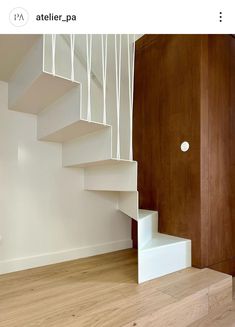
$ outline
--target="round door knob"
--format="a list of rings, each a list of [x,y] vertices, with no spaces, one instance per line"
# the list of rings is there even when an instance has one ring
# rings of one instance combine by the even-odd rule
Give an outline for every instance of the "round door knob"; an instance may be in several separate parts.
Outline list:
[[[185,141],[183,142],[182,142],[180,147],[182,152],[187,152],[188,151],[190,146],[189,143],[190,142]]]

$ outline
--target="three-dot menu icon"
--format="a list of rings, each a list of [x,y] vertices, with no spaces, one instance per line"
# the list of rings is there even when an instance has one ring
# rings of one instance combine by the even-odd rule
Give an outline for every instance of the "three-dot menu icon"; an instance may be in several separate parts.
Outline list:
[[[222,22],[222,11],[220,11],[219,14],[219,22]]]

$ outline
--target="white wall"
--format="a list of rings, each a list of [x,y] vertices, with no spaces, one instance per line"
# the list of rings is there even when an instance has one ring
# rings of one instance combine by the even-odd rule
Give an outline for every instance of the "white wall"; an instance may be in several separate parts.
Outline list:
[[[131,247],[131,234],[130,221],[127,217],[117,210],[117,192],[93,192],[83,191],[83,169],[61,168],[61,144],[38,142],[36,138],[36,116],[10,111],[7,106],[7,84],[0,81],[0,238],[0,273],[18,270],[32,267],[124,248]]]

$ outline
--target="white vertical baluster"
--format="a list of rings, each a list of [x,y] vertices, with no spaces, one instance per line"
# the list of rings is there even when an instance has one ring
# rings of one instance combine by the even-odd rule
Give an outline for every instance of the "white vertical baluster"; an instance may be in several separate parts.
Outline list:
[[[74,59],[75,43],[75,36],[74,34],[70,34],[70,42],[71,58],[71,80],[74,81]]]
[[[46,41],[45,40],[46,36],[47,35],[43,34],[43,70],[45,70],[45,47]]]
[[[128,70],[128,86],[129,104],[129,109],[130,131],[130,136],[129,153],[129,160],[132,160],[133,155],[132,146],[132,109],[131,86],[131,71],[130,54],[130,38],[128,33],[127,38],[127,52]]]
[[[103,90],[103,123],[106,124],[106,85],[107,67],[107,33],[104,37],[104,35],[101,35],[101,41],[102,59],[102,72]]]
[[[133,43],[130,44],[130,39],[129,35],[127,35],[127,39],[128,59],[128,68],[129,94],[129,101],[130,125],[130,139],[129,156],[129,160],[133,160],[133,142],[132,138],[133,130],[133,105],[134,85],[134,72],[135,52],[135,34],[133,38]],[[130,55],[130,46],[132,51],[131,56]]]
[[[87,110],[87,120],[90,121],[91,119],[91,68],[92,50],[92,35],[86,35],[86,48],[87,66],[87,71],[88,89],[88,93]]]
[[[117,35],[115,35],[115,62],[116,82],[116,96],[117,116],[117,159],[120,159],[120,95],[121,87],[120,89],[121,83],[121,62],[122,42],[122,38],[120,34],[119,37],[119,43],[118,45],[117,39]]]
[[[135,60],[135,33],[133,36],[132,51],[132,108],[133,110],[133,106],[134,90],[134,76]]]
[[[55,62],[56,46],[56,34],[52,34],[52,74],[55,75],[56,67],[54,66],[56,66]]]

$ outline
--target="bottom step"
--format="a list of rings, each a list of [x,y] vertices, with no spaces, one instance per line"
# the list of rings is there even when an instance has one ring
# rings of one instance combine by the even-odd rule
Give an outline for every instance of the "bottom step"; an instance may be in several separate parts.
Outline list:
[[[199,323],[203,317],[212,316],[217,312],[231,308],[232,301],[232,277],[222,273],[208,269],[201,269],[189,268],[145,283],[142,287],[147,287],[152,290],[161,292],[160,293],[162,303],[164,300],[164,296],[169,296],[172,302],[165,305],[160,305],[157,309],[157,300],[155,303],[155,311],[148,315],[143,316],[139,319],[136,319],[129,324],[126,324],[125,327],[137,326],[142,327],[169,327],[204,326]],[[143,303],[148,302],[148,296],[145,301],[143,298]],[[218,326],[214,324],[205,326]],[[233,326],[235,325],[224,325],[223,326]]]
[[[189,240],[164,234],[156,233],[150,241],[141,248],[138,252],[138,282],[140,283],[178,271],[191,266],[191,241]]]

